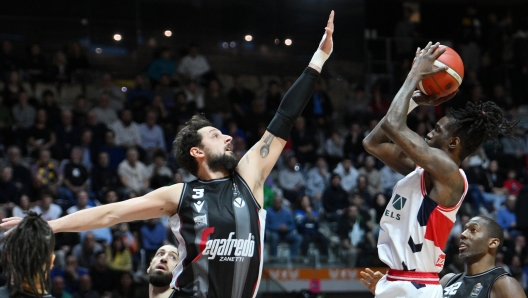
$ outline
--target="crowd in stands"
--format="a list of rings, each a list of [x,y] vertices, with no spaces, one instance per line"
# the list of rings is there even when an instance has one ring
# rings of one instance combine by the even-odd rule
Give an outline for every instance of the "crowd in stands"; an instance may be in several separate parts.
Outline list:
[[[115,84],[109,73],[95,78],[82,48],[74,42],[67,53],[58,51],[51,62],[40,53],[39,44],[32,44],[25,61],[14,55],[9,41],[4,41],[0,59],[0,69],[4,82],[0,97],[0,217],[24,215],[24,211],[33,210],[50,220],[88,208],[136,197],[163,186],[190,181],[196,178],[177,165],[170,152],[175,134],[197,112],[203,113],[224,133],[233,136],[234,153],[240,158],[263,135],[283,96],[294,82],[288,78],[265,81],[263,91],[246,88],[244,75],[235,77],[233,87],[227,89],[195,46],[178,62],[172,58],[170,49],[162,49],[158,58],[134,78],[133,87],[125,90]],[[266,263],[281,262],[282,258],[306,265],[315,255],[324,264],[335,266],[381,266],[376,249],[380,218],[387,215],[384,207],[390,203],[393,186],[403,177],[364,151],[362,140],[386,113],[392,101],[381,83],[367,89],[360,84],[350,84],[342,101],[329,97],[330,79],[321,78],[302,117],[298,119],[276,167],[265,183],[266,233]],[[466,101],[492,100],[498,104],[511,119],[521,119],[514,139],[500,138],[500,144],[487,143],[461,164],[468,177],[469,190],[447,245],[446,271],[453,272],[464,270],[458,255],[458,241],[463,225],[472,215],[483,214],[495,218],[503,228],[507,239],[496,260],[526,287],[528,219],[528,138],[527,131],[528,107],[524,91],[513,80],[521,80],[528,87],[528,59],[502,42],[501,55],[496,55],[498,44],[478,43],[481,60],[480,69],[469,67],[460,92],[451,102],[436,108],[420,106],[409,115],[408,125],[424,138],[449,107],[462,107]],[[83,233],[63,233],[57,235],[55,267],[52,272],[54,293],[58,297],[130,297],[138,279],[131,272],[141,271],[159,246],[174,241],[166,218],[115,226]],[[89,85],[98,81],[96,94],[92,98],[81,92],[67,103],[61,102],[53,90],[35,88],[41,82],[56,86],[57,90],[69,84]],[[494,22],[490,18],[488,26],[496,26],[501,38],[512,40],[528,54],[527,32],[510,30],[508,22]],[[494,61],[501,57],[516,60],[515,67],[524,65],[524,72],[514,77],[511,72],[490,71],[504,68],[507,61]]]

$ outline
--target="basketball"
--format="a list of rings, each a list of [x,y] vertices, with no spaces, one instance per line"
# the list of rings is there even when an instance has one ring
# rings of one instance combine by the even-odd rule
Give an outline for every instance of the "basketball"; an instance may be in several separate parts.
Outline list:
[[[458,53],[451,48],[446,46],[446,50],[434,63],[435,68],[440,67],[447,67],[447,71],[438,73],[419,82],[418,86],[417,86],[420,91],[428,95],[438,95],[442,97],[446,96],[456,91],[461,84],[464,76],[464,68],[462,60]],[[442,47],[441,45],[437,50]]]

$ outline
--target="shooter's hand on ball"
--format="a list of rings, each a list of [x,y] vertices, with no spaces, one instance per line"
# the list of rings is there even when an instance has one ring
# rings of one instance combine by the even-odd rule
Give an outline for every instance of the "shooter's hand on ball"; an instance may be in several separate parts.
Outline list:
[[[425,78],[441,72],[446,70],[446,67],[442,67],[434,68],[433,64],[436,59],[445,52],[446,48],[444,47],[439,48],[440,44],[438,43],[433,45],[430,41],[425,48],[421,52],[421,48],[417,48],[415,60],[410,72],[408,76],[415,76],[421,80]]]

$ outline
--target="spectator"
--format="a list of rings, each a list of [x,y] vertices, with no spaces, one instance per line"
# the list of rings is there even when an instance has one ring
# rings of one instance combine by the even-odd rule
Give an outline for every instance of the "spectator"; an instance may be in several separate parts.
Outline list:
[[[95,192],[96,196],[100,198],[102,197],[102,194],[112,189],[116,189],[119,185],[119,179],[117,175],[116,170],[111,169],[109,163],[109,155],[105,152],[99,153],[98,164],[92,169],[91,176],[92,191]]]
[[[92,142],[92,135],[93,137],[91,130],[87,129],[86,129],[81,132],[81,140],[80,145],[79,147],[82,152],[82,159],[81,164],[89,171],[92,169],[93,165],[93,160],[95,160],[93,156],[96,154],[96,150],[94,145]]]
[[[517,179],[517,174],[515,170],[509,170],[507,174],[507,178],[504,182],[504,187],[508,193],[513,194],[517,196],[519,193],[522,187],[522,183]]]
[[[165,151],[166,147],[163,130],[160,126],[156,124],[157,117],[156,112],[151,110],[146,112],[146,121],[139,126],[139,131],[141,143],[141,147],[145,150],[147,154],[148,160],[152,160],[153,155],[156,151],[160,150]]]
[[[15,185],[13,178],[13,169],[9,166],[3,166],[0,171],[0,206],[5,208],[9,210],[13,208],[18,200],[19,196],[19,191]]]
[[[319,212],[313,209],[310,198],[307,196],[303,196],[298,203],[298,207],[295,211],[294,216],[297,225],[297,229],[303,240],[301,246],[301,251],[303,255],[307,255],[308,249],[310,243],[318,243],[320,254],[326,259],[328,256],[328,241],[324,235],[319,230]]]
[[[346,213],[339,222],[338,230],[338,234],[341,240],[342,247],[346,252],[346,258],[347,266],[351,267],[360,266],[370,266],[371,256],[375,254],[376,243],[370,229],[363,220],[359,219],[359,212],[358,207],[354,205],[350,205],[347,209]]]
[[[368,96],[366,95],[365,91],[364,86],[360,85],[356,85],[352,90],[352,92],[349,96],[343,103],[342,112],[344,113],[345,119],[358,119],[362,121],[362,122],[366,120],[366,117],[369,113],[369,108],[368,108],[370,100]]]
[[[104,93],[99,97],[99,104],[95,107],[92,110],[95,115],[97,120],[102,123],[108,126],[112,125],[118,119],[117,115],[116,110],[111,107],[110,104],[110,99],[108,95]]]
[[[55,161],[51,159],[51,155],[49,150],[41,150],[39,154],[39,158],[33,166],[31,170],[32,176],[36,183],[42,187],[46,187],[56,196],[59,192],[59,187],[62,183],[63,176],[58,167]]]
[[[6,165],[10,166],[13,171],[13,181],[19,192],[20,191],[29,189],[29,185],[31,180],[31,174],[29,170],[27,165],[23,164],[21,161],[21,153],[19,147],[13,146],[8,148],[7,152],[8,158]]]
[[[514,169],[519,172],[521,172],[523,163],[525,157],[528,153],[528,139],[526,136],[525,132],[521,126],[517,124],[517,126],[514,130],[514,138],[510,138],[502,137],[500,140],[503,150],[504,158],[506,163],[505,165],[510,168]]]
[[[76,205],[72,206],[66,210],[66,214],[71,214],[78,211],[86,209],[93,207],[89,205],[89,198],[88,194],[85,190],[81,190],[75,194],[77,198],[76,201]]]
[[[78,42],[73,42],[70,47],[67,59],[68,61],[68,66],[74,83],[86,84],[88,80],[89,73],[88,72],[90,68],[90,64],[87,57],[83,52],[81,47]]]
[[[211,80],[209,83],[208,88],[205,94],[204,99],[204,105],[203,109],[211,120],[212,120],[214,127],[222,128],[227,121],[227,120],[231,118],[231,111],[230,102],[228,98],[221,90],[220,83],[216,80]],[[198,105],[197,106],[197,110],[202,110]]]
[[[143,76],[141,75],[136,75],[134,84],[134,87],[127,90],[127,99],[126,108],[130,109],[132,113],[132,117],[134,122],[140,123],[144,122],[145,117],[144,113],[147,107],[152,101],[153,93],[148,87]]]
[[[505,239],[513,239],[520,233],[516,230],[517,228],[517,220],[515,212],[515,208],[517,199],[517,195],[511,194],[507,197],[505,205],[498,210],[496,218],[497,223],[502,227],[505,233]]]
[[[133,149],[127,149],[126,159],[120,163],[117,171],[120,179],[121,184],[126,188],[126,192],[133,190],[141,194],[148,192],[150,186],[148,172],[146,166],[142,162],[138,161],[138,154],[137,150]]]
[[[60,187],[61,198],[65,203],[67,202],[72,205],[76,203],[75,195],[82,191],[87,191],[89,186],[89,174],[87,168],[82,164],[83,150],[79,147],[74,147],[71,151],[71,156],[70,161],[66,160],[62,170],[63,176],[63,185],[64,186]]]
[[[153,189],[157,189],[157,188],[169,185],[172,179],[173,174],[170,168],[165,165],[165,153],[160,150],[154,154],[154,162],[147,167],[148,174],[150,181],[150,187]]]
[[[359,176],[359,172],[353,166],[351,158],[346,155],[342,162],[339,163],[333,171],[334,174],[338,174],[341,179],[341,185],[344,190],[349,193],[352,193],[353,189],[357,186],[357,180]]]
[[[106,125],[98,121],[97,116],[94,112],[93,110],[87,113],[87,123],[84,127],[85,130],[90,130],[92,133],[92,144],[93,148],[97,148],[97,149],[101,147],[105,141],[105,135],[108,130],[109,130]]]
[[[105,144],[100,148],[100,152],[104,152],[108,154],[109,158],[109,167],[113,170],[117,170],[119,165],[125,158],[125,151],[120,147],[115,145],[115,133],[111,130],[105,131]]]
[[[5,85],[4,92],[5,105],[11,108],[19,101],[19,94],[26,91],[22,85],[20,78],[20,77],[17,71],[11,71],[9,74],[8,79]]]
[[[55,133],[50,128],[47,123],[47,114],[45,110],[39,109],[37,112],[36,121],[35,125],[29,130],[28,135],[28,142],[30,154],[33,157],[37,157],[39,150],[51,150],[54,145],[55,145],[56,139]]]
[[[268,86],[266,91],[265,91],[261,94],[260,98],[264,103],[266,107],[266,110],[271,114],[275,114],[278,108],[283,96],[280,91],[279,89],[278,82],[274,80],[272,80],[268,82]]]
[[[101,87],[97,91],[97,97],[100,98],[104,94],[108,95],[109,101],[109,105],[113,110],[118,111],[124,108],[125,95],[121,88],[117,86],[112,83],[112,78],[110,74],[104,74],[101,80]]]
[[[251,109],[248,113],[248,119],[252,119],[244,124],[246,130],[248,134],[248,144],[254,144],[258,142],[266,129],[266,127],[270,120],[271,119],[269,113],[267,112],[263,101],[259,99],[257,99],[251,102]]]
[[[343,159],[344,155],[343,147],[344,141],[339,132],[333,131],[330,138],[326,139],[325,144],[325,151],[331,168],[333,168]]]
[[[306,194],[313,199],[313,206],[315,211],[319,211],[322,206],[322,199],[325,189],[329,186],[330,182],[330,174],[324,157],[318,157],[316,163],[315,167],[314,167],[308,171],[306,185]]]
[[[68,64],[67,58],[64,52],[58,50],[55,54],[53,59],[50,74],[51,72],[51,79],[56,82],[57,82],[60,87],[63,83],[67,83],[71,82],[70,74],[70,68]]]
[[[161,126],[165,126],[173,120],[169,118],[169,114],[170,115],[168,110],[163,103],[162,97],[158,95],[154,95],[152,100],[152,104],[150,105],[149,105],[148,109],[154,110],[158,116],[158,121]]]
[[[61,116],[61,110],[59,106],[55,100],[55,94],[51,90],[47,89],[42,92],[41,98],[41,103],[38,108],[46,111],[47,119],[47,124],[46,122],[47,127],[52,128],[56,127],[57,124],[59,124]]]
[[[163,74],[160,78],[159,83],[154,89],[154,96],[160,96],[165,107],[166,108],[170,110],[171,109],[175,106],[175,99],[176,93],[174,89],[171,85],[171,80],[169,76],[165,74]]]
[[[40,195],[40,200],[39,204],[33,207],[31,210],[38,214],[41,214],[41,217],[47,221],[58,219],[62,214],[63,212],[60,206],[53,203],[53,198],[50,192],[43,190]]]
[[[11,109],[5,105],[4,99],[3,95],[0,94],[0,133],[6,136],[3,138],[7,138],[8,136],[7,134],[12,131],[13,119],[11,113]],[[5,143],[8,140],[4,140]]]
[[[116,191],[111,189],[104,193],[104,199],[102,203],[105,204],[109,204],[117,202],[119,199]]]
[[[384,194],[389,197],[392,195],[392,191],[394,187],[398,181],[404,178],[405,177],[401,174],[393,170],[393,169],[386,165],[384,165],[380,171],[380,183],[382,190],[383,194]]]
[[[95,265],[95,255],[99,252],[104,251],[103,246],[96,242],[96,236],[91,232],[86,232],[83,239],[81,243],[76,245],[72,250],[72,254],[75,258],[76,263],[78,261],[79,265],[83,267],[90,268]]]
[[[286,161],[286,168],[282,169],[279,173],[278,179],[279,181],[279,185],[283,191],[284,197],[292,203],[296,202],[298,199],[304,195],[306,182],[304,177],[300,170],[297,160],[295,156],[290,156]]]
[[[61,124],[56,127],[57,146],[58,152],[58,158],[61,159],[67,158],[70,154],[71,149],[78,144],[79,144],[80,130],[78,127],[73,125],[72,116],[72,112],[69,110],[63,110],[61,117]]]
[[[178,125],[186,123],[196,112],[195,105],[187,102],[186,96],[184,92],[179,92],[174,96],[175,100],[173,108],[171,112],[171,116],[173,119],[173,125]]]
[[[161,76],[165,74],[170,77],[174,76],[176,69],[176,64],[171,58],[171,52],[169,48],[163,48],[160,52],[159,57],[150,64],[147,71],[148,76],[154,84],[158,82]]]
[[[73,296],[65,290],[65,281],[63,277],[61,276],[55,276],[52,281],[51,295],[56,298],[73,298]]]
[[[343,151],[344,155],[356,160],[362,155],[366,153],[366,152],[362,144],[364,137],[362,133],[361,127],[359,123],[351,123],[349,131],[345,138],[344,142]]]
[[[70,293],[74,293],[79,287],[80,277],[84,275],[89,275],[88,269],[79,265],[78,260],[75,255],[70,255],[66,257],[66,264],[64,268],[58,267],[54,267],[51,271],[51,278],[53,279],[58,276],[62,277],[65,282],[65,290]]]
[[[15,123],[16,128],[24,133],[28,130],[35,124],[36,116],[36,110],[28,101],[28,95],[25,91],[21,91],[18,95],[18,103],[12,107],[12,112]]]
[[[372,195],[377,193],[382,192],[381,181],[381,176],[380,172],[376,168],[376,160],[372,155],[368,155],[365,160],[365,165],[361,168],[358,171],[360,175],[365,175],[368,180],[368,189],[370,194]]]
[[[84,127],[87,125],[88,121],[88,116],[87,114],[89,110],[88,107],[87,100],[85,96],[81,94],[76,97],[75,103],[72,112],[74,125],[78,126],[79,127]]]
[[[119,271],[132,271],[132,257],[129,250],[126,247],[120,235],[113,235],[113,239],[111,245],[107,246],[105,251],[108,265],[111,269]]]
[[[306,129],[306,125],[304,117],[299,117],[296,121],[295,126],[292,130],[290,136],[293,148],[295,152],[296,156],[301,164],[310,163],[315,162],[316,158],[317,144],[313,132],[311,132]]]
[[[159,247],[167,243],[167,232],[165,228],[159,221],[160,220],[156,218],[147,220],[140,230],[140,234],[142,243],[142,246],[146,253],[146,259],[152,259],[156,252]]]
[[[328,95],[322,88],[321,79],[316,82],[312,98],[308,103],[304,111],[305,117],[312,120],[314,124],[316,124],[319,126],[326,127],[327,123],[330,119],[333,112],[333,108],[330,97]]]
[[[28,55],[25,67],[29,80],[32,84],[34,86],[36,82],[42,82],[45,76],[47,68],[47,63],[46,59],[42,53],[41,50],[40,44],[34,43],[30,45],[28,51]]]
[[[370,192],[368,187],[369,185],[367,176],[361,174],[358,178],[356,187],[353,189],[352,193],[357,194],[359,194],[363,199],[364,200],[370,204],[371,204],[373,196],[374,195]]]
[[[187,101],[187,104],[194,106],[194,108],[200,111],[204,110],[205,106],[204,96],[202,90],[197,86],[196,81],[192,80],[187,80],[184,87],[183,92],[185,93]],[[209,86],[209,84],[206,85]]]
[[[73,294],[74,298],[98,298],[100,297],[99,293],[95,291],[92,287],[92,282],[91,278],[89,274],[84,274],[79,277],[79,289]]]
[[[241,76],[237,76],[235,79],[233,88],[227,93],[227,97],[232,104],[235,120],[241,120],[245,118],[246,114],[250,108],[250,104],[255,98],[255,94],[250,90],[245,87],[244,82],[244,78]]]
[[[199,49],[197,44],[192,44],[189,48],[189,54],[183,57],[178,68],[178,73],[186,79],[199,80],[204,80],[206,84],[211,78],[215,77],[214,73],[211,69],[205,57],[199,54]]]
[[[120,274],[119,283],[114,291],[112,295],[112,298],[142,298],[141,294],[138,290],[137,292],[136,286],[134,282],[132,274],[129,272],[124,272]]]
[[[322,201],[325,212],[326,219],[332,222],[338,222],[340,218],[344,213],[349,204],[348,195],[346,191],[342,188],[341,184],[341,179],[339,175],[334,173],[330,179],[330,185],[324,190]]]
[[[111,294],[118,280],[118,276],[119,272],[110,268],[108,265],[106,254],[104,251],[100,251],[95,254],[96,261],[94,266],[90,268],[90,274],[92,281],[93,289],[98,292],[100,296]]]
[[[130,110],[124,109],[121,113],[121,118],[117,120],[111,125],[111,129],[115,132],[115,141],[116,145],[125,148],[138,148],[141,144],[141,138],[140,129],[138,124],[132,121],[132,115]]]
[[[289,243],[290,247],[290,256],[293,258],[297,256],[302,240],[302,236],[297,233],[295,222],[294,218],[290,210],[283,208],[283,198],[278,194],[276,194],[273,203],[272,207],[267,209],[266,224],[266,240],[270,246],[270,252],[273,257],[277,257],[277,248],[280,241],[285,241]]]
[[[26,216],[27,212],[31,210],[29,197],[25,194],[23,194],[16,200],[18,203],[18,205],[14,206],[12,212],[12,216],[14,217],[18,217],[22,218]]]

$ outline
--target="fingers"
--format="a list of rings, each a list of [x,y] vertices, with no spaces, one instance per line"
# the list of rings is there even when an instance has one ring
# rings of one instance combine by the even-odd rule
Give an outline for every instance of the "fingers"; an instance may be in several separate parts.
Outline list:
[[[415,56],[417,59],[420,55],[421,48],[419,47],[418,46],[415,54]]]
[[[374,271],[369,268],[366,268],[365,271],[370,275],[374,275]]]
[[[333,10],[332,10],[329,17],[327,24],[327,27],[331,29],[333,32],[334,26],[334,16],[335,14]]]
[[[431,55],[434,60],[435,58],[435,60],[445,52],[447,48],[445,47],[447,46],[443,46],[439,48],[437,45],[438,50],[437,50]]]
[[[360,282],[368,288],[369,288],[370,284],[370,282],[368,282],[364,279],[362,278],[361,277]]]
[[[375,278],[380,279],[382,278],[384,274],[379,271],[378,271],[374,273]]]
[[[425,48],[424,48],[422,53],[423,55],[427,54],[432,45],[432,42],[428,42],[428,43]]]

